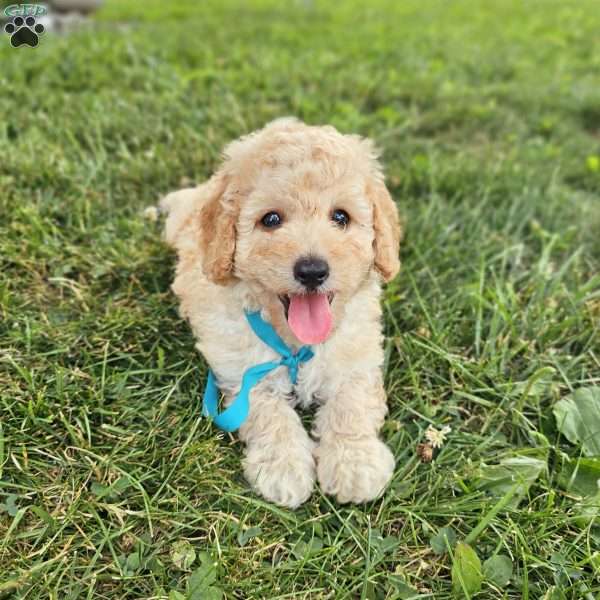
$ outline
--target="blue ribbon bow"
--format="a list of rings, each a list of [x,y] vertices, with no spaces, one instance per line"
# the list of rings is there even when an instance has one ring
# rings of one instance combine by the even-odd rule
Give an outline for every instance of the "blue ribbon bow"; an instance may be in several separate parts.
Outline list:
[[[245,311],[246,318],[253,331],[263,342],[282,356],[282,360],[258,364],[246,370],[243,375],[241,388],[238,394],[231,404],[222,412],[218,414],[218,399],[219,393],[214,373],[209,369],[207,382],[203,400],[203,415],[212,417],[215,424],[224,431],[232,432],[238,429],[245,421],[249,412],[249,395],[252,389],[256,385],[269,373],[280,366],[287,366],[291,382],[295,385],[297,381],[298,370],[300,363],[309,361],[315,355],[309,346],[302,346],[297,353],[293,352],[277,334],[271,324],[264,321],[260,315],[260,311],[252,312]]]

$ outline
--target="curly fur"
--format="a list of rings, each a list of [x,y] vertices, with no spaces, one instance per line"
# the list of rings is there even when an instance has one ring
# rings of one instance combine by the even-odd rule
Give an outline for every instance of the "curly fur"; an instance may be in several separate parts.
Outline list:
[[[375,147],[368,139],[339,133],[332,127],[310,127],[294,119],[280,119],[226,147],[222,165],[209,181],[195,188],[171,193],[161,202],[168,215],[165,238],[179,253],[173,290],[180,300],[180,313],[190,322],[199,349],[213,369],[228,403],[238,391],[243,372],[252,365],[278,358],[249,329],[242,311],[259,310],[291,347],[301,346],[289,327],[278,295],[301,292],[292,272],[298,257],[316,253],[328,261],[331,273],[322,290],[336,294],[331,306],[335,329],[325,342],[314,347],[315,357],[301,367],[297,384],[293,387],[284,368],[273,372],[252,390],[250,414],[239,433],[246,446],[244,469],[247,479],[266,499],[294,508],[309,498],[317,478],[324,492],[334,495],[341,502],[365,502],[380,495],[393,474],[394,460],[389,448],[377,437],[387,411],[381,372],[383,357],[379,299],[381,281],[389,281],[399,272],[398,248],[401,234],[396,207],[385,186]],[[296,403],[308,404],[319,403],[311,439],[293,408]],[[269,231],[260,225],[261,216],[274,209],[284,215],[284,226]],[[351,215],[350,225],[342,230],[330,221],[333,209],[343,209]]]

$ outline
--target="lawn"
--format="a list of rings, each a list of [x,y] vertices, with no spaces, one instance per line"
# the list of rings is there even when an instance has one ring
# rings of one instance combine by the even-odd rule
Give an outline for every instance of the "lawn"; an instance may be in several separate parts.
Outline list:
[[[596,0],[457,0],[242,2],[112,2],[94,16],[92,24],[67,35],[45,32],[37,48],[11,48],[3,32],[0,50],[0,598],[115,599],[428,598],[593,599],[600,596],[600,430],[596,429],[600,403],[600,15]],[[166,192],[210,176],[225,142],[285,114],[372,137],[382,149],[388,183],[406,223],[402,272],[385,292],[386,376],[390,413],[383,434],[398,458],[394,482],[381,499],[364,506],[341,506],[316,491],[308,503],[295,512],[273,506],[251,493],[240,472],[241,446],[235,437],[220,433],[199,415],[206,368],[170,291],[174,258],[161,240],[161,225],[142,214]],[[444,446],[426,462],[425,430],[450,426]],[[582,409],[582,421],[567,429],[575,408]]]

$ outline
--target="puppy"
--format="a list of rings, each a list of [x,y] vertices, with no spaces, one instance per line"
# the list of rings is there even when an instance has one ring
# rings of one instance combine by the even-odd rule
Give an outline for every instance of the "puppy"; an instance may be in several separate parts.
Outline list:
[[[356,135],[343,135],[332,127],[309,126],[291,118],[275,120],[262,129],[227,145],[222,166],[205,184],[169,194],[160,205],[167,214],[165,238],[177,250],[178,260],[173,288],[180,301],[180,314],[190,322],[199,349],[211,367],[226,405],[234,402],[246,370],[257,364],[282,358],[253,332],[243,314],[256,310],[293,351],[309,344],[315,356],[299,366],[295,386],[285,367],[276,368],[251,389],[248,414],[238,433],[246,445],[243,463],[246,480],[266,499],[294,509],[309,498],[317,478],[323,492],[333,495],[340,503],[369,501],[379,496],[394,473],[394,455],[378,437],[387,409],[381,369],[383,362],[380,297],[381,282],[391,280],[399,270],[400,229],[397,209],[385,186],[373,143]],[[310,437],[293,406],[319,405]]]

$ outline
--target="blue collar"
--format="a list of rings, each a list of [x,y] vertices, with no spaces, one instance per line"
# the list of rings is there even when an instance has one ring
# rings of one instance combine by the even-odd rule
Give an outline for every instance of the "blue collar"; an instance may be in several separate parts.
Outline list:
[[[303,346],[295,354],[276,333],[272,325],[263,320],[260,315],[260,311],[252,312],[245,311],[246,318],[250,326],[259,339],[283,357],[280,361],[263,363],[251,367],[244,372],[239,393],[228,407],[222,412],[218,413],[218,404],[219,394],[216,380],[213,372],[209,370],[203,401],[203,416],[210,416],[218,427],[229,432],[237,430],[245,421],[249,412],[249,396],[252,389],[257,384],[269,373],[280,366],[287,366],[291,383],[296,384],[298,371],[300,363],[309,361],[314,355],[310,346]]]

